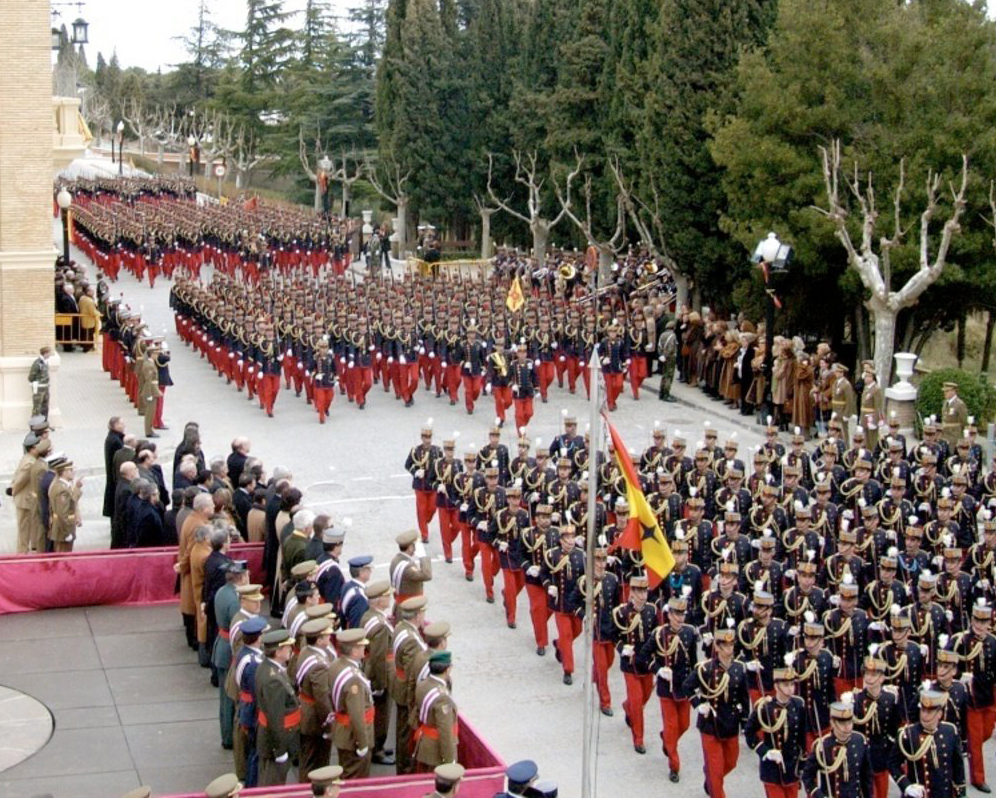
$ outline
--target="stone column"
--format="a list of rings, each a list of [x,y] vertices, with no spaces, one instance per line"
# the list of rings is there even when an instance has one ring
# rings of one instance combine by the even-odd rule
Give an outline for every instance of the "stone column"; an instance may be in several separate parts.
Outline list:
[[[54,296],[53,281],[55,252],[52,241],[53,117],[50,44],[50,9],[48,0],[0,0],[0,108],[4,109],[0,131],[0,426],[4,429],[26,429],[31,407],[31,391],[26,374],[41,345],[54,345]]]
[[[901,433],[908,437],[913,433],[916,411],[915,406],[917,394],[917,389],[908,380],[912,376],[917,357],[914,353],[895,353],[897,382],[893,385],[885,389],[886,403],[886,410],[888,417],[898,419]]]

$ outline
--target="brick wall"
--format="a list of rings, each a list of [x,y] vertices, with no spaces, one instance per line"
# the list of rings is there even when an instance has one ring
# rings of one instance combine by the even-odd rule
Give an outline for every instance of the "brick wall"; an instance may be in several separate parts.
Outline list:
[[[45,253],[52,251],[53,118],[49,4],[47,0],[0,0],[0,355],[6,356],[35,353],[40,345],[51,342],[53,322],[52,258],[47,260]]]

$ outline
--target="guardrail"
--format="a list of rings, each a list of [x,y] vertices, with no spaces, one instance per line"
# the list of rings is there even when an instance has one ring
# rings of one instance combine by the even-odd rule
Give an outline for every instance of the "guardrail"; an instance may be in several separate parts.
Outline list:
[[[99,321],[94,328],[86,328],[83,323],[83,315],[78,313],[55,313],[55,344],[88,346],[100,348]]]

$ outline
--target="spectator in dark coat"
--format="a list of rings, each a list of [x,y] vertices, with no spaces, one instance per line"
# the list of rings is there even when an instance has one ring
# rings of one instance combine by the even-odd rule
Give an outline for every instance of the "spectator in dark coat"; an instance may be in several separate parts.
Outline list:
[[[108,432],[104,444],[105,472],[105,486],[103,508],[103,516],[110,518],[113,514],[115,488],[118,476],[113,467],[114,457],[118,450],[123,446],[124,430],[124,423],[120,417],[115,416],[108,421]]]
[[[227,459],[228,473],[228,478],[233,486],[238,486],[240,483],[240,477],[243,469],[248,458],[251,444],[250,440],[245,437],[237,437],[232,441],[231,448],[232,450]]]
[[[184,498],[184,490],[178,489],[172,493],[172,501],[170,509],[164,514],[164,535],[165,543],[162,545],[178,545],[179,533],[179,527],[177,523],[177,518],[179,513],[183,506]]]
[[[133,492],[133,483],[139,479],[138,466],[134,463],[129,461],[122,464],[120,470],[115,490],[113,509],[111,533],[111,549],[124,548],[128,547],[128,531],[126,515],[126,509]]]
[[[132,521],[135,531],[135,547],[156,547],[170,545],[166,534],[162,510],[158,502],[158,490],[156,486],[147,480],[142,480],[139,485],[137,496],[138,502],[134,507],[134,513]]]
[[[239,486],[233,495],[233,502],[236,526],[243,539],[247,541],[247,522],[248,514],[252,506],[252,495],[256,487],[256,481],[253,473],[243,472],[239,479]]]
[[[185,455],[190,454],[194,455],[198,471],[206,469],[205,457],[201,448],[201,441],[199,431],[199,425],[195,422],[188,422],[185,427],[183,439],[175,451],[173,464],[174,478]]]

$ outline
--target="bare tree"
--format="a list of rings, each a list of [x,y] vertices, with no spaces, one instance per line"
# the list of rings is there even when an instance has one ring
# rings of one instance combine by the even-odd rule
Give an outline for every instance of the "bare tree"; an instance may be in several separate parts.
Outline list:
[[[595,231],[595,223],[592,212],[593,181],[591,174],[586,173],[582,193],[584,201],[584,216],[579,215],[573,207],[570,198],[570,183],[567,184],[566,191],[562,191],[558,183],[554,181],[555,193],[566,215],[585,237],[587,243],[598,251],[598,274],[601,281],[609,276],[614,258],[619,254],[626,240],[626,211],[622,191],[616,191],[616,226],[612,235],[607,239],[598,237]],[[583,157],[575,152],[578,170],[582,168]]]
[[[213,161],[220,158],[227,158],[232,155],[235,145],[235,134],[234,125],[225,113],[203,111],[204,120],[203,133],[200,141],[204,156],[204,177],[210,177]]]
[[[164,162],[164,157],[166,149],[176,144],[184,138],[182,120],[176,113],[176,104],[169,106],[164,106],[157,109],[154,119],[155,123],[150,136],[157,146],[157,170],[162,173]]]
[[[364,165],[360,162],[354,149],[349,157],[343,149],[338,160],[332,158],[333,166],[331,177],[342,185],[342,217],[348,216],[348,210],[350,201],[352,185],[364,176]],[[352,163],[352,169],[349,168]]]
[[[156,109],[147,107],[141,100],[129,100],[122,109],[122,116],[139,140],[140,157],[144,158],[146,154],[146,141],[151,138],[157,124]]]
[[[930,224],[937,210],[937,193],[941,179],[939,174],[928,170],[926,182],[926,207],[920,216],[919,268],[899,291],[893,291],[891,285],[891,251],[901,244],[908,228],[903,228],[901,206],[905,184],[904,162],[900,162],[899,180],[893,196],[893,227],[891,236],[881,234],[876,253],[874,240],[878,218],[872,176],[869,172],[863,187],[856,164],[853,179],[845,176],[843,180],[857,203],[862,219],[860,244],[856,247],[847,226],[848,213],[839,197],[840,167],[840,142],[835,140],[830,149],[820,147],[828,208],[812,206],[833,223],[836,236],[846,250],[849,265],[857,272],[870,295],[865,304],[873,317],[875,337],[874,361],[880,384],[888,384],[895,339],[896,319],[901,310],[915,305],[924,291],[938,279],[944,268],[952,239],[960,230],[959,219],[964,211],[968,161],[966,155],[962,156],[961,184],[957,191],[949,182],[952,199],[952,210],[941,231],[941,238],[932,261],[930,254]]]
[[[652,178],[650,184],[651,203],[638,196],[626,179],[617,157],[609,160],[609,166],[619,190],[619,199],[641,242],[651,255],[667,266],[674,280],[677,294],[676,301],[678,308],[688,302],[690,283],[689,276],[679,269],[678,264],[667,252],[666,243],[665,225],[658,192]]]
[[[247,130],[241,125],[235,139],[235,145],[232,159],[235,170],[235,190],[240,190],[248,186],[252,170],[264,160],[265,156],[260,153],[257,140],[252,130]]]
[[[102,146],[103,135],[105,130],[109,130],[111,123],[111,114],[109,102],[97,93],[91,91],[83,113],[94,137],[94,144],[98,147]]]
[[[368,162],[365,166],[365,176],[377,193],[396,207],[397,211],[395,233],[397,247],[396,252],[397,257],[402,258],[406,256],[408,243],[407,232],[407,218],[410,199],[407,187],[411,174],[411,169],[403,172],[401,166],[393,158],[387,163],[380,163],[377,168]],[[380,180],[377,173],[378,167],[382,169],[384,174],[384,181]]]
[[[305,142],[303,126],[299,130],[299,157],[303,168],[307,176],[314,184],[314,210],[319,213],[322,209],[322,191],[318,163],[321,157],[322,147],[320,130],[316,130],[312,155],[309,155]],[[315,163],[314,168],[311,164],[312,156]]]
[[[488,152],[488,173],[487,186],[488,194],[500,209],[528,224],[533,237],[533,255],[541,269],[545,264],[545,256],[550,230],[558,224],[566,215],[566,208],[562,206],[561,211],[551,220],[544,216],[542,208],[542,195],[546,180],[541,176],[536,150],[524,156],[518,151],[514,151],[513,156],[516,167],[514,181],[525,187],[527,192],[526,214],[511,207],[508,200],[502,200],[496,195],[492,184],[493,154]],[[577,174],[576,169],[567,177],[567,199],[569,204],[570,184]]]

